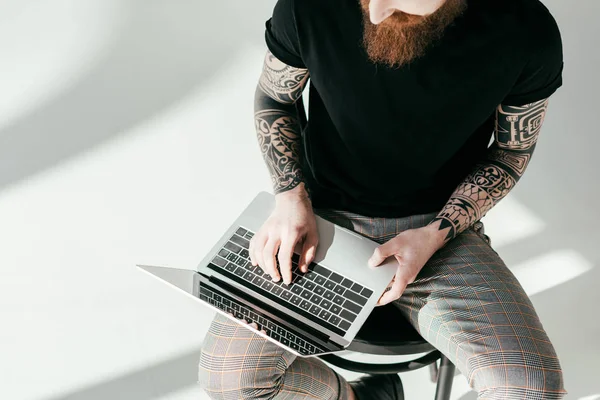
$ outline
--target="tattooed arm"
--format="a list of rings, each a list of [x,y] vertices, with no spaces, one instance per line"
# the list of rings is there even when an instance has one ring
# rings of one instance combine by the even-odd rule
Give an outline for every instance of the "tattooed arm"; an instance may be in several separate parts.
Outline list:
[[[264,60],[263,69],[255,94],[255,122],[258,142],[264,159],[270,173],[275,195],[285,192],[309,197],[304,184],[300,160],[302,154],[301,147],[301,129],[296,108],[294,104],[301,96],[309,76],[308,70],[292,67],[283,63],[268,51]]]
[[[456,189],[447,203],[430,225],[436,225],[440,232],[446,235],[444,239],[444,244],[481,219],[487,212],[510,192],[523,175],[534,151],[547,109],[548,98],[540,101],[519,107],[500,105],[496,111],[496,118],[495,141],[490,147],[484,160],[476,166],[472,172]]]

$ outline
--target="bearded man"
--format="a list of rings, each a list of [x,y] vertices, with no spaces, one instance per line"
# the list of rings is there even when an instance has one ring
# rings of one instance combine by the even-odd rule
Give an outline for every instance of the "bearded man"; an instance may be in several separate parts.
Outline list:
[[[419,333],[457,366],[481,399],[561,399],[566,393],[558,357],[526,292],[489,243],[479,220],[512,190],[530,163],[548,106],[548,99],[562,84],[563,56],[560,32],[549,10],[538,0],[279,0],[266,24],[267,53],[255,97],[256,132],[262,154],[270,172],[276,199],[276,209],[250,242],[250,259],[276,282],[290,283],[293,279],[291,257],[296,244],[302,244],[298,270],[303,274],[313,259],[318,242],[315,213],[381,243],[369,263],[374,267],[393,255],[398,262],[397,274],[378,304],[398,308]],[[201,352],[199,381],[213,399],[398,399],[401,385],[398,375],[365,376],[350,383],[317,358],[298,357],[226,317],[216,316],[209,330]],[[310,76],[308,123],[303,120],[296,107]]]

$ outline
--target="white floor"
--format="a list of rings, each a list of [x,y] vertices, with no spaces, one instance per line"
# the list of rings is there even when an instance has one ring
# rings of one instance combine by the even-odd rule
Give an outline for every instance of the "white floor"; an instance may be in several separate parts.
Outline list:
[[[199,346],[213,314],[199,304],[135,269],[136,262],[192,269],[258,191],[272,189],[254,134],[252,100],[264,53],[263,28],[275,0],[225,3],[215,2],[116,0],[50,0],[5,0],[0,3],[0,335],[0,398],[13,400],[114,399],[207,399],[195,385]],[[552,100],[543,135],[527,175],[511,195],[486,217],[487,231],[500,254],[526,287],[560,356],[570,399],[600,399],[598,359],[600,355],[599,293],[596,286],[600,279],[598,181],[596,98],[600,84],[595,74],[600,64],[592,39],[600,33],[593,17],[599,10],[594,0],[580,0],[576,6],[557,0],[546,1],[561,26],[565,50],[565,85]],[[434,388],[426,369],[402,375],[408,400],[433,398]],[[475,399],[463,376],[456,376],[452,399]]]

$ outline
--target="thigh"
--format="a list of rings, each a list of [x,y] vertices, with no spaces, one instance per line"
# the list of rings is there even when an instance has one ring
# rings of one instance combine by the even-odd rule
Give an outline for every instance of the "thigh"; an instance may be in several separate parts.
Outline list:
[[[267,398],[300,400],[317,399],[346,399],[348,387],[347,382],[319,359],[299,357],[224,316],[218,313],[211,324],[202,346],[199,369],[199,383],[212,398],[221,399]]]
[[[552,345],[528,296],[517,279],[480,233],[468,228],[434,255],[424,267],[413,283],[409,285],[401,298],[394,302],[405,314],[424,338],[447,356],[467,378],[471,386],[490,387],[503,380],[508,375],[518,374],[522,376],[534,378],[540,374],[561,379],[559,363]],[[474,382],[475,376],[485,368],[485,383],[479,378]]]

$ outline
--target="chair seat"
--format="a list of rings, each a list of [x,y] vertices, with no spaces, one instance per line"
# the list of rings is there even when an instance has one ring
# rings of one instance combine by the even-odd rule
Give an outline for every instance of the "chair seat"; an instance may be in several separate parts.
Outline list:
[[[388,304],[375,308],[347,349],[348,350],[363,353],[382,355],[406,355],[432,351],[436,349],[422,337],[407,320],[394,304]]]

